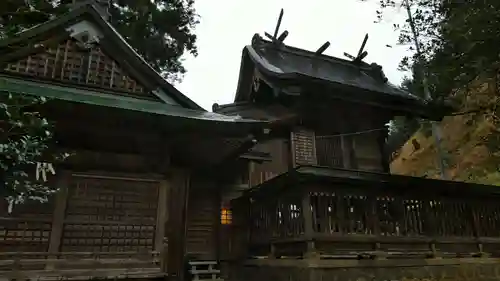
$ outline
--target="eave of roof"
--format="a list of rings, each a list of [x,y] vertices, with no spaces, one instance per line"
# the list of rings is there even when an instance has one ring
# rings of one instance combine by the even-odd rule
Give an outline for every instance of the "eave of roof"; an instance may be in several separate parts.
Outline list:
[[[102,17],[94,3],[89,2],[65,14],[47,22],[33,27],[16,35],[16,36],[6,39],[0,41],[0,48],[19,43],[27,39],[38,36],[44,33],[48,33],[62,25],[67,25],[73,23],[82,17],[89,16],[98,26],[105,35],[105,37],[111,39],[124,54],[128,55],[125,59],[146,76],[154,81],[158,86],[166,91],[180,104],[187,108],[196,110],[205,111],[204,109],[186,96],[169,83],[140,56],[112,26],[109,22]]]
[[[263,127],[266,122],[250,119],[244,119],[238,116],[228,116],[215,113],[184,108],[164,103],[138,99],[132,97],[120,96],[102,93],[95,91],[73,88],[27,80],[8,77],[0,75],[0,94],[5,93],[15,93],[36,96],[42,96],[53,99],[86,104],[134,111],[157,115],[209,122],[220,124],[240,124],[240,126],[249,126],[253,128]]]
[[[256,151],[251,150],[247,152],[242,154],[240,157],[241,158],[253,161],[261,162],[268,161],[272,161],[272,158],[270,153],[266,152]]]
[[[395,194],[399,194],[403,195],[408,194],[423,193],[435,196],[451,196],[459,194],[462,196],[500,196],[500,191],[497,186],[461,182],[435,179],[423,178],[401,175],[397,175],[365,171],[342,169],[335,169],[326,167],[312,166],[300,166],[252,188],[245,192],[243,196],[252,198],[267,197],[289,190],[291,186],[296,187],[301,187],[299,183],[308,184],[321,182],[331,186],[333,191],[333,189],[348,185],[355,188],[369,185],[371,190],[381,190]]]

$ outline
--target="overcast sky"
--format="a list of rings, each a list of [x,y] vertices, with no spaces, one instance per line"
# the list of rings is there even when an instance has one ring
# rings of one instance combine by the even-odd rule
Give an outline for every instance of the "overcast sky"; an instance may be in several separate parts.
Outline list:
[[[378,1],[373,0],[369,3],[362,3],[358,0],[213,0],[197,0],[194,7],[201,18],[196,30],[199,53],[197,57],[187,56],[184,63],[187,71],[183,81],[175,87],[210,112],[213,103],[225,104],[233,102],[238,79],[241,56],[243,47],[251,43],[252,36],[256,33],[263,35],[264,31],[273,34],[280,9],[285,9],[280,31],[289,30],[289,36],[285,39],[285,44],[313,51],[329,40],[331,44],[324,54],[345,58],[342,53],[357,54],[365,33],[370,34],[365,50],[369,51],[365,61],[381,64],[386,75],[391,82],[398,85],[405,74],[397,70],[398,63],[407,52],[405,46],[395,46],[397,35],[391,25],[404,19],[404,13],[392,12],[383,23],[374,23]],[[385,47],[389,43],[393,48]]]

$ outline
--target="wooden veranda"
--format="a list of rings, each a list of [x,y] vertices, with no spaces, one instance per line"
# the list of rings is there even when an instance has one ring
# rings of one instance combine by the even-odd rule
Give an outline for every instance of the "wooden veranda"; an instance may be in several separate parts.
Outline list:
[[[235,257],[242,258],[258,257],[272,259],[276,258],[325,259],[414,259],[476,257],[500,257],[500,208],[498,204],[500,193],[496,187],[411,177],[310,166],[298,168],[264,183],[233,202],[235,225]]]

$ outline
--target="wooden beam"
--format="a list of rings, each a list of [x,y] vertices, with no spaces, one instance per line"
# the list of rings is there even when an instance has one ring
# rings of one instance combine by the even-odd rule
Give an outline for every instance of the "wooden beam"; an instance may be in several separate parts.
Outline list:
[[[176,281],[184,281],[184,275],[185,242],[187,228],[186,220],[187,214],[190,177],[188,171],[180,169],[173,170],[170,178],[171,192],[169,199],[168,240],[169,249],[168,254],[167,269],[169,280]]]
[[[168,221],[168,199],[170,192],[170,188],[169,183],[166,179],[160,182],[158,203],[157,210],[157,216],[155,238],[155,249],[160,255],[160,271],[166,273],[167,269],[168,255],[168,242],[165,241],[165,236],[167,235],[166,228]]]
[[[217,207],[213,215],[214,215],[214,231],[213,236],[215,249],[215,259],[220,261],[221,257],[221,245],[222,245],[220,240],[221,236],[220,234],[221,228],[221,211],[222,207],[221,204],[222,198],[221,189],[217,188],[216,187],[215,193],[216,193],[213,199],[215,201],[214,203]],[[215,185],[219,185],[218,181]]]
[[[53,215],[51,232],[50,234],[49,247],[48,251],[50,255],[54,255],[59,252],[62,238],[66,208],[67,204],[68,196],[68,187],[70,179],[70,172],[62,170],[64,171],[59,171],[59,174],[57,178],[57,187],[59,190],[56,196],[56,200]],[[53,264],[47,262],[47,269],[53,269]]]
[[[165,180],[160,181],[158,196],[157,215],[154,247],[156,252],[161,252],[163,248],[165,232],[166,223],[168,218],[168,204],[169,182]]]
[[[351,157],[352,153],[351,152],[353,148],[352,141],[352,137],[350,136],[340,136],[342,153],[343,167],[347,169],[355,168],[352,165]]]
[[[168,139],[156,131],[148,131],[141,129],[123,125],[111,124],[103,123],[96,120],[83,120],[68,119],[64,120],[55,120],[55,128],[58,133],[63,135],[70,134],[79,134],[84,133],[93,136],[128,138],[136,140],[141,139],[160,143]]]
[[[82,149],[67,147],[60,147],[60,151],[65,152],[69,151],[76,153],[68,158],[63,162],[60,165],[69,169],[81,172],[95,170],[114,172],[138,173],[145,174],[158,173],[161,171],[155,171],[151,166],[147,156],[136,153],[115,153],[107,151]]]
[[[28,43],[28,45],[15,50],[13,50],[1,56],[0,61],[0,67],[3,68],[9,63],[24,59],[29,56],[42,52],[52,47],[56,47],[59,44],[63,42],[69,37],[69,33],[66,31],[58,35],[52,37],[40,42],[34,41]]]

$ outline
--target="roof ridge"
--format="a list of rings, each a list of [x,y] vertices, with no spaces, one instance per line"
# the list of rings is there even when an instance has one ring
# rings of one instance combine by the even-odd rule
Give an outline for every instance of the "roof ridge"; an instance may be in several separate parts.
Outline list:
[[[323,59],[329,61],[333,63],[340,63],[346,66],[355,68],[360,70],[364,72],[373,78],[383,83],[387,83],[388,79],[382,69],[382,66],[374,62],[370,64],[362,61],[358,64],[348,60],[333,56],[322,54],[316,54],[315,52],[284,44],[284,43],[277,45],[270,41],[265,39],[257,33],[253,36],[251,45],[254,47],[264,46],[272,48],[279,51],[284,51],[296,55],[313,59]]]

